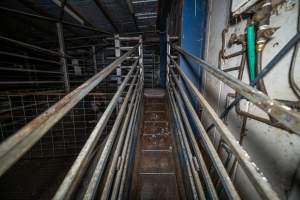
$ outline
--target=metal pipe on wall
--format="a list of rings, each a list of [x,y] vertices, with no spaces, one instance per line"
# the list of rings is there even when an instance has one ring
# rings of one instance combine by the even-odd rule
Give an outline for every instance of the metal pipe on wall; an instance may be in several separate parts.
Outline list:
[[[293,37],[288,41],[288,42],[274,57],[263,69],[260,74],[257,75],[255,79],[256,80],[251,81],[250,86],[252,86],[252,87],[256,85],[258,81],[271,71],[278,62],[291,50],[291,48],[295,46],[299,42],[300,38],[300,33],[298,33]],[[220,117],[223,118],[229,113],[229,112],[242,98],[241,96],[237,96],[234,101],[221,113]],[[294,125],[295,122],[297,127],[298,124],[298,133],[296,130],[295,132],[299,134],[299,120],[291,119],[289,116],[286,116],[286,120],[288,121],[292,121]],[[288,111],[291,109],[288,107],[284,106],[285,107],[282,107]],[[290,126],[289,128],[294,131]],[[282,117],[283,117],[284,120],[284,114]],[[281,122],[281,121],[277,119],[277,120]],[[212,126],[209,127],[213,127],[213,124]],[[277,108],[276,111],[278,111]]]
[[[300,115],[289,107],[288,107],[277,101],[267,96],[261,92],[250,86],[238,80],[231,75],[222,71],[215,67],[209,64],[203,60],[198,58],[193,55],[186,52],[181,48],[175,45],[174,48],[180,53],[190,58],[197,63],[201,64],[202,68],[235,90],[257,106],[282,123],[298,134],[300,134]],[[300,38],[300,33],[299,35],[296,39]]]

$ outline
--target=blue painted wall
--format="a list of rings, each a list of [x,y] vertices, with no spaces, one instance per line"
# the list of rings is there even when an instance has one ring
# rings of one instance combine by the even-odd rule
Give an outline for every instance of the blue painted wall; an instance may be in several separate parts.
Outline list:
[[[205,49],[206,26],[207,12],[207,0],[184,0],[183,4],[182,17],[181,40],[181,45],[187,52],[191,53],[196,56],[202,58],[204,57]],[[187,63],[182,57],[180,60],[180,65],[184,72],[197,87],[201,90],[202,85],[201,82],[202,78],[202,73],[201,66],[192,62]],[[194,106],[198,105],[194,99]]]

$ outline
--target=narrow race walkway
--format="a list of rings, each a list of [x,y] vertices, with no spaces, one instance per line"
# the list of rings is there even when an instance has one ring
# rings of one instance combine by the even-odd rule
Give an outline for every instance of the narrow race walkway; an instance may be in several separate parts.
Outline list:
[[[176,155],[176,151],[173,137],[170,132],[170,121],[166,96],[165,91],[160,89],[145,89],[144,97],[144,108],[143,125],[139,137],[133,175],[133,181],[131,194],[133,196],[129,199],[141,199],[145,200],[156,199],[182,199],[183,195],[182,184],[180,180],[179,167]]]

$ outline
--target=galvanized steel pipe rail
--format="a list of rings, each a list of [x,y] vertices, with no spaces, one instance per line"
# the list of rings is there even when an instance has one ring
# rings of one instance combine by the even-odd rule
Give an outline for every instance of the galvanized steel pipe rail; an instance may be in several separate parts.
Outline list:
[[[0,177],[8,169],[19,159],[41,138],[46,134],[49,129],[53,127],[56,123],[93,89],[103,80],[111,73],[129,56],[136,51],[140,44],[137,44],[134,48],[129,51],[113,62],[100,72],[95,75],[88,80],[77,88],[71,92],[47,110],[36,118],[27,124],[13,135],[0,144]]]
[[[120,157],[121,162],[119,168],[117,169],[117,173],[115,177],[114,184],[112,190],[110,199],[114,200],[118,198],[118,196],[123,196],[123,192],[122,187],[123,189],[124,185],[125,178],[122,184],[122,177],[126,177],[126,173],[127,171],[130,152],[133,142],[134,138],[137,137],[135,129],[137,127],[138,121],[137,119],[139,112],[141,104],[142,93],[142,89],[141,91],[138,95],[138,98],[137,103],[134,108],[133,115],[131,115],[131,117],[128,128],[127,127],[126,137]],[[143,88],[143,86],[140,87]]]
[[[172,92],[174,94],[169,94],[169,96],[172,95],[174,100],[176,99],[177,103],[175,109],[179,111],[177,111],[182,117],[184,126],[186,127],[189,139],[193,150],[195,154],[195,157],[199,166],[199,169],[204,180],[206,188],[209,193],[210,198],[213,200],[217,200],[219,199],[212,180],[210,176],[209,171],[206,166],[205,162],[200,149],[198,145],[197,140],[191,126],[187,115],[184,109],[184,104],[182,99],[176,90],[171,90],[170,92],[170,88],[168,93]]]
[[[131,120],[130,120],[134,114],[136,108],[139,102],[139,97],[141,93],[140,80],[137,85],[129,106],[125,117],[117,144],[109,170],[107,177],[105,181],[105,185],[103,190],[101,194],[101,199],[104,200],[109,198],[111,187],[112,184],[114,179],[113,178],[117,170],[117,166],[119,159],[119,155],[122,149],[122,145],[127,145],[125,144],[129,142],[125,139],[129,138],[130,133],[126,135],[128,126],[130,129],[129,125]]]
[[[235,200],[240,199],[240,198],[222,162],[211,141],[202,124],[189,99],[184,90],[177,79],[173,70],[170,70],[171,74],[169,75],[174,79],[170,79],[169,86],[170,87],[175,91],[175,85],[173,81],[174,80],[186,105],[187,108],[192,117],[192,118],[195,123],[195,125],[199,132],[202,140],[202,143],[213,164],[213,165],[219,176],[221,182],[224,188],[229,199]]]
[[[189,80],[175,60],[171,58],[172,63],[173,62],[176,69],[187,85],[193,92],[204,109],[206,109],[209,116],[213,121],[222,137],[230,147],[237,158],[240,164],[247,175],[249,179],[260,195],[262,197],[265,199],[279,199],[278,195],[274,192],[270,185],[266,180],[266,179],[255,165],[253,165],[253,162],[245,150],[239,145],[237,141],[233,135],[214,110],[206,100],[203,95],[199,92],[195,85]],[[177,80],[172,69],[170,74],[175,78],[175,82],[182,94],[184,91],[182,87]],[[202,133],[206,133],[205,129]]]
[[[177,129],[178,135],[178,139],[182,150],[185,155],[184,156],[186,167],[190,169],[189,170],[191,173],[191,177],[189,177],[191,184],[195,185],[195,189],[196,189],[194,196],[195,199],[206,199],[203,187],[193,159],[193,156],[186,135],[186,131],[185,131],[181,117],[179,113],[178,107],[175,102],[173,94],[169,90],[169,98],[172,109],[176,127],[179,129]]]
[[[71,199],[72,195],[79,183],[80,179],[83,175],[89,163],[89,157],[91,156],[92,152],[96,145],[103,131],[108,120],[116,106],[119,98],[123,91],[130,77],[137,65],[138,59],[134,64],[132,68],[129,72],[110,102],[105,111],[100,118],[88,139],[84,145],[80,152],[69,171],[62,182],[53,199],[57,200],[64,199]],[[139,73],[139,71],[137,70],[133,79],[131,82],[130,89],[135,83]]]
[[[94,199],[101,179],[105,169],[105,167],[107,163],[109,155],[115,141],[117,134],[128,104],[128,103],[131,98],[131,102],[133,102],[135,98],[136,94],[138,90],[138,83],[132,95],[133,88],[133,84],[132,83],[128,91],[120,109],[111,131],[110,132],[107,140],[103,150],[102,149],[101,155],[94,170],[93,174],[89,181],[88,186],[88,187],[83,198],[83,199],[88,200]],[[132,108],[133,104],[131,104],[129,108],[130,111]],[[105,186],[107,183],[106,181]]]
[[[179,142],[179,137],[176,135],[179,135],[179,131],[176,131],[175,134],[176,138],[175,136],[174,138],[177,144],[179,144],[179,145],[181,149],[177,152],[179,153],[180,151],[182,155],[179,156],[183,158],[183,159],[181,162],[182,166],[184,164],[186,165],[184,167],[180,166],[185,170],[185,175],[189,180],[189,184],[190,190],[191,195],[189,196],[193,196],[193,199],[195,200],[199,199],[197,194],[195,182],[192,179],[192,175],[190,163],[186,160],[188,160],[188,157],[187,152],[185,146],[182,146],[182,142],[180,140]],[[174,122],[175,124],[178,123],[178,120],[177,120],[175,115],[173,115]],[[170,106],[173,110],[172,100],[170,98]],[[177,130],[177,127],[176,128]]]
[[[203,60],[187,52],[183,49],[175,45],[171,46],[181,54],[188,58],[190,58],[195,62],[202,65],[200,66],[209,73],[223,82],[233,89],[238,93],[243,96],[263,110],[267,113],[299,135],[300,135],[300,115],[298,112],[294,111],[289,107],[271,98],[254,88],[240,81],[231,75],[222,71],[216,67],[209,64]]]
[[[16,40],[0,35],[0,39],[7,42],[21,46],[36,51],[47,54],[52,55],[63,58],[72,58],[72,56],[69,56],[60,52],[55,51],[51,50],[41,47],[27,43],[17,40]],[[14,54],[9,53],[12,55]],[[8,52],[7,54],[9,54]]]

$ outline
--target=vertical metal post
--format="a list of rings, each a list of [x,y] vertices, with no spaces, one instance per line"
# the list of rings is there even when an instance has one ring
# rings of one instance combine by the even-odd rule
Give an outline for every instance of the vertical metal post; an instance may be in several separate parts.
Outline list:
[[[170,59],[169,56],[167,56],[167,62],[166,71],[167,69],[166,77],[167,85],[169,82],[169,69],[170,65],[169,67],[170,63]],[[170,50],[170,38],[168,34],[167,35],[167,55],[170,55],[171,55]]]
[[[120,41],[119,34],[117,34],[114,36],[115,40],[115,55],[116,59],[121,56]],[[121,83],[121,76],[122,74],[121,69],[121,65],[119,65],[116,71],[117,73],[117,80],[119,86]]]
[[[60,59],[63,75],[65,87],[65,91],[68,92],[70,91],[69,76],[68,78],[67,62],[66,58],[65,56]],[[65,47],[64,40],[63,29],[63,25],[60,23],[56,23],[58,37],[59,45],[59,50],[62,55],[65,55]]]
[[[116,60],[119,56],[120,58],[121,52],[121,48],[119,47],[121,47],[119,34],[115,34],[117,35],[114,35],[115,41],[115,54]],[[121,64],[117,67],[116,71],[117,79],[117,83],[118,87],[120,86],[122,81],[121,80],[122,76],[121,78],[122,73],[121,68]],[[117,113],[119,110],[120,106],[122,102],[122,97],[119,97],[118,100],[118,105],[116,107]]]
[[[102,62],[101,66],[102,64],[101,69],[101,70],[105,67],[106,63],[105,62],[105,56],[104,51],[101,51],[101,56]]]
[[[93,62],[94,70],[94,74],[97,74],[97,63],[96,50],[95,46],[92,46],[92,54]]]
[[[153,52],[152,55],[152,63],[153,61],[152,66],[152,88],[154,88],[154,83],[155,69],[155,52]]]
[[[140,36],[139,43],[140,44],[139,47],[139,58],[140,74],[142,82],[143,84],[144,80],[144,73],[143,58],[143,47],[142,42],[143,44],[142,36]]]

